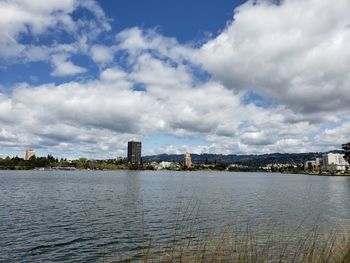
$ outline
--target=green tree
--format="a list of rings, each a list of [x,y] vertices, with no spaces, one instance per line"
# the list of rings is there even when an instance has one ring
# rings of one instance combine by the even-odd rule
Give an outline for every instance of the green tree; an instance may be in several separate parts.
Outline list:
[[[87,168],[87,158],[81,157],[81,159],[80,157],[78,161],[77,159],[76,166],[76,167],[82,169]]]
[[[345,153],[344,157],[347,162],[350,163],[350,142],[347,143],[342,145],[342,147],[345,152]]]

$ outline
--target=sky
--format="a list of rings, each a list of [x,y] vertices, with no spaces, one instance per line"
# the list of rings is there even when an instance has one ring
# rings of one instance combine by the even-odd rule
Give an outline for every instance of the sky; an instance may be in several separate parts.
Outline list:
[[[126,155],[127,140],[141,140],[143,155],[184,153],[257,154],[280,152],[312,152],[339,149],[341,144],[350,141],[350,15],[350,1],[338,0],[336,6],[327,0],[276,0],[232,1],[194,0],[190,1],[138,0],[99,1],[89,0],[0,0],[0,156],[23,156],[24,148],[34,148],[39,156],[50,154],[59,157],[77,158],[82,156],[94,159],[113,158]]]

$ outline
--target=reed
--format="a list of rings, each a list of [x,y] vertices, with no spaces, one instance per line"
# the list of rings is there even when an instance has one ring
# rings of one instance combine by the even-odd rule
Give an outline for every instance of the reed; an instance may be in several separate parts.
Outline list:
[[[178,238],[168,247],[160,249],[149,242],[144,254],[141,257],[130,259],[130,262],[200,262],[221,262],[244,263],[261,263],[265,262],[274,263],[305,263],[346,263],[350,262],[350,236],[341,235],[334,232],[328,235],[322,237],[312,230],[306,237],[295,240],[289,244],[287,240],[281,240],[272,234],[269,238],[263,239],[249,231],[237,233],[236,230],[230,227],[226,227],[219,235],[209,234],[201,238],[195,238],[193,232],[188,233],[187,237]]]
[[[296,232],[287,234],[282,231],[283,226],[269,233],[261,233],[247,224],[243,228],[241,223],[237,222],[226,226],[219,230],[205,231],[200,229],[196,219],[198,214],[199,204],[191,202],[183,207],[179,203],[179,208],[173,228],[174,234],[166,245],[154,242],[153,238],[145,239],[142,252],[132,257],[127,258],[123,260],[117,260],[120,262],[140,262],[144,263],[159,262],[171,263],[174,262],[187,263],[198,262],[223,263],[227,262],[238,263],[350,263],[350,235],[343,229],[336,229],[326,232],[316,225],[305,233],[299,229],[304,229],[301,224]]]

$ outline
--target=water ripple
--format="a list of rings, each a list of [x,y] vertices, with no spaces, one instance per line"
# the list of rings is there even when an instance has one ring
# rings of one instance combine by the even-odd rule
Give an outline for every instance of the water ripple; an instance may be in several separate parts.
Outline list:
[[[191,231],[194,239],[219,232],[225,225],[235,225],[237,233],[246,231],[247,227],[253,228],[263,237],[272,231],[276,231],[287,238],[293,240],[302,235],[317,224],[322,230],[337,227],[350,230],[350,178],[311,177],[307,176],[251,173],[203,173],[197,172],[185,173],[116,171],[110,172],[93,172],[79,171],[70,173],[55,171],[48,172],[24,171],[22,172],[0,172],[0,261],[31,262],[95,262],[106,258],[110,261],[122,260],[126,258],[138,258],[147,247],[150,241],[158,247],[168,247],[174,239],[186,242]]]

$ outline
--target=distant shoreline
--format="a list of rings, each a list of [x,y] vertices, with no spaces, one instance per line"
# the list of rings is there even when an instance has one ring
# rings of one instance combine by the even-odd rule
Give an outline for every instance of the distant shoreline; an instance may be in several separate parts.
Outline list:
[[[141,171],[160,172],[187,172],[185,173],[192,172],[218,172],[223,173],[221,172],[232,173],[259,173],[270,174],[293,175],[307,175],[311,176],[330,177],[349,177],[350,175],[350,174],[330,174],[308,173],[304,173],[280,172],[276,171],[272,172],[262,171],[240,171],[218,170],[202,169],[194,170],[169,170],[165,169],[159,170],[153,170],[141,169],[137,170],[133,169],[107,169],[103,170],[85,169],[64,169],[46,168],[44,169],[0,169],[0,171],[11,171],[15,172],[28,171],[36,171],[40,172],[49,171],[56,171],[75,172],[79,171],[96,172],[100,172],[123,171]]]

